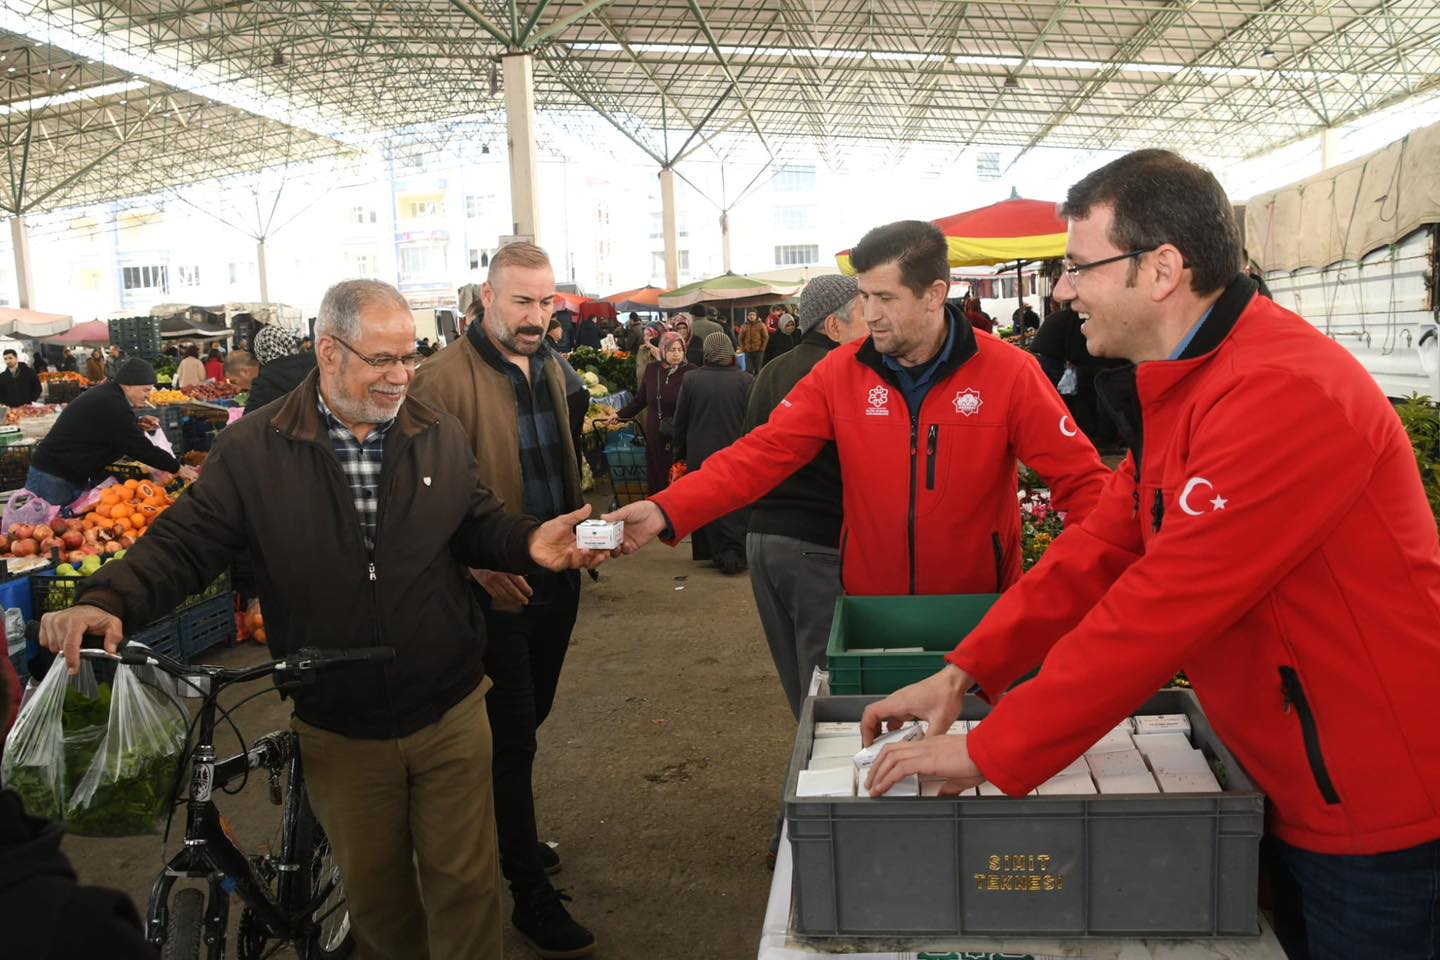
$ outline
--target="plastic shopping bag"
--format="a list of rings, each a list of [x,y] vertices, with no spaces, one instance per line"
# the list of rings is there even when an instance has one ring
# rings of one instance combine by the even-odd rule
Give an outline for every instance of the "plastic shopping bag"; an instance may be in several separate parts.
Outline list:
[[[1057,385],[1057,391],[1062,395],[1073,395],[1077,393],[1078,385],[1078,376],[1075,366],[1067,366]]]
[[[59,506],[53,505],[27,489],[20,489],[13,494],[4,509],[3,514],[0,518],[0,529],[8,531],[18,524],[30,526],[47,524],[59,514]]]
[[[27,811],[34,816],[59,819],[71,790],[83,778],[105,734],[110,704],[110,687],[96,684],[88,661],[82,661],[79,675],[69,678],[63,660],[57,659],[25,703],[5,743],[3,763],[0,767],[0,782],[20,795]]]
[[[164,826],[171,804],[177,764],[187,741],[187,724],[178,704],[172,701],[173,687],[169,680],[148,667],[118,666],[105,735],[86,772],[71,794],[64,815],[72,833],[93,836],[123,836],[158,832]]]

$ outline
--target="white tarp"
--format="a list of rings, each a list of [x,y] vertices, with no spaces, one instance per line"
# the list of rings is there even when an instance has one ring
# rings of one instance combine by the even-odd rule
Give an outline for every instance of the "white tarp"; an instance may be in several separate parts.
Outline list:
[[[43,338],[63,333],[72,327],[73,321],[70,316],[45,313],[28,309],[4,308],[0,310],[0,335],[27,338]]]
[[[1368,253],[1394,243],[1425,224],[1440,223],[1440,123],[1413,132],[1377,152],[1272,192],[1252,198],[1246,205],[1246,244],[1251,256],[1265,271],[1321,268],[1343,261],[1358,261]]]

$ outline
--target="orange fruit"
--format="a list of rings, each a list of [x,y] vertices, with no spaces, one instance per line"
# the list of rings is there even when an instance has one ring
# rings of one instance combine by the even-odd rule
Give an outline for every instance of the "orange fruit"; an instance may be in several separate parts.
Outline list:
[[[154,485],[148,482],[140,482],[135,489],[139,499],[144,500],[148,499],[154,496],[156,492]]]
[[[118,502],[120,498],[118,491],[114,488],[108,488],[101,492],[100,501],[100,505],[112,505]]]
[[[135,491],[139,485],[139,481],[135,479],[129,479],[124,482],[123,486],[129,491]]]
[[[122,517],[128,518],[131,514],[129,506],[125,504],[121,503],[113,505],[110,509],[110,518],[119,520]]]
[[[124,533],[130,530],[132,526],[131,521],[125,518],[121,518],[114,523],[114,530],[118,533]]]
[[[137,529],[146,525],[146,519],[141,513],[137,512],[131,515],[129,519],[130,526]]]
[[[263,627],[252,632],[252,639],[263,645],[268,644],[268,639],[266,631]]]

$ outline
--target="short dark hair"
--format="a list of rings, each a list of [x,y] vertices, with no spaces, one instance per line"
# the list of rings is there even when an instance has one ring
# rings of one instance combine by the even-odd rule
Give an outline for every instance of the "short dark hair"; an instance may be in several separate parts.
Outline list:
[[[3,351],[3,356],[7,357],[14,356],[18,357],[17,351],[12,348],[8,348]]]
[[[1168,150],[1148,149],[1131,152],[1097,169],[1071,187],[1059,213],[1069,219],[1086,218],[1096,205],[1109,205],[1114,212],[1108,239],[1123,251],[1151,249],[1167,243],[1177,247],[1192,273],[1191,289],[1198,294],[1210,294],[1227,286],[1240,270],[1242,249],[1233,207],[1222,186],[1210,171]],[[1139,269],[1132,262],[1131,277]]]
[[[867,232],[851,253],[851,264],[857,272],[863,272],[890,262],[897,262],[900,268],[902,283],[918,296],[937,280],[948,283],[950,278],[948,246],[943,232],[931,223],[915,220],[905,220],[877,227]]]

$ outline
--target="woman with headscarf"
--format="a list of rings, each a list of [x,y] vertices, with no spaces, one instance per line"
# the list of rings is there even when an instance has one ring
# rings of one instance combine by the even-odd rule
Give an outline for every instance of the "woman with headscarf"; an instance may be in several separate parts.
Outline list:
[[[643,409],[646,415],[643,426],[646,443],[647,482],[651,495],[668,486],[670,470],[674,461],[673,430],[683,381],[696,367],[687,362],[682,338],[676,333],[665,333],[660,341],[661,360],[648,364],[636,396],[610,419],[612,423],[625,419],[632,419]]]
[[[85,377],[92,383],[100,383],[106,380],[106,373],[103,355],[98,348],[92,348],[85,365]]]
[[[762,364],[768,364],[794,347],[800,338],[797,332],[797,325],[795,317],[788,313],[783,313],[779,320],[779,329],[775,334],[771,335],[766,346]]]
[[[182,358],[178,366],[174,380],[175,387],[180,389],[201,384],[207,379],[205,367],[200,358],[198,345],[193,344],[186,344],[182,351]]]
[[[754,377],[735,366],[734,346],[724,332],[710,334],[704,341],[704,366],[688,375],[680,392],[675,418],[674,443],[677,458],[684,460],[689,470],[700,469],[708,457],[730,445],[743,435],[746,409]],[[698,561],[710,560],[725,574],[736,574],[746,569],[745,541],[750,509],[746,507],[713,521],[692,534],[692,558]]]
[[[640,331],[640,341],[634,352],[636,367],[636,382],[637,388],[643,384],[645,371],[651,363],[662,359],[659,345],[662,338],[667,331],[663,323],[653,322],[645,325]]]
[[[302,350],[295,337],[276,324],[269,324],[259,329],[254,338],[254,356],[262,368],[252,383],[244,411],[248,414],[287,394],[301,383],[316,366],[315,352]]]

